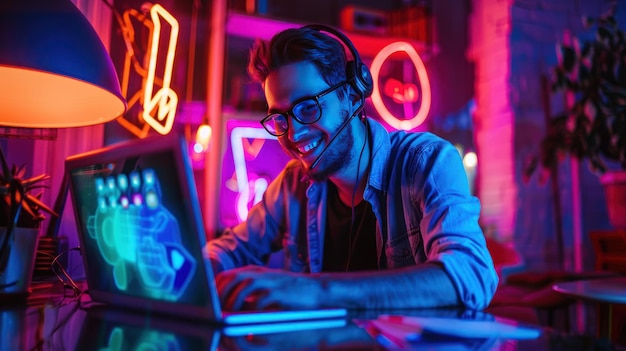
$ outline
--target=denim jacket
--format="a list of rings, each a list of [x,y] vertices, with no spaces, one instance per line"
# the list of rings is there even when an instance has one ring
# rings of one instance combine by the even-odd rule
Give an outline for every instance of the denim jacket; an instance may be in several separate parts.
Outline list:
[[[463,304],[469,308],[481,309],[488,305],[497,287],[498,278],[479,223],[480,202],[470,194],[467,179],[459,153],[452,144],[430,133],[409,133],[402,131],[387,132],[377,121],[368,120],[371,145],[371,170],[363,198],[370,203],[377,220],[376,241],[379,269],[390,269],[428,262],[440,262],[451,279]],[[284,268],[294,272],[320,273],[322,267],[327,205],[327,182],[309,182],[300,161],[292,160],[270,184],[261,201],[250,210],[246,221],[226,230],[219,238],[208,242],[208,254],[219,271],[250,264],[265,265],[271,253],[284,249]]]

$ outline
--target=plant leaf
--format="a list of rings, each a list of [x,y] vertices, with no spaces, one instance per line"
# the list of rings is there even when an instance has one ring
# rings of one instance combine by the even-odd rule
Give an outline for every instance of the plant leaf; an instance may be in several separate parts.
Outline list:
[[[3,151],[1,147],[0,149],[0,157],[2,168],[2,170],[4,177],[8,177],[10,173],[9,170],[10,170],[8,165]],[[8,183],[8,179],[4,179],[3,181],[5,184]]]
[[[45,174],[41,174],[41,175],[24,180],[21,182],[23,183],[25,188],[27,188],[31,189],[33,185],[42,181],[50,179],[50,176]]]
[[[51,208],[44,203],[37,197],[34,196],[30,194],[26,194],[26,199],[27,197],[28,201],[33,203],[38,207],[43,210],[51,214],[51,215],[58,216],[58,214]],[[41,196],[41,194],[38,195]]]

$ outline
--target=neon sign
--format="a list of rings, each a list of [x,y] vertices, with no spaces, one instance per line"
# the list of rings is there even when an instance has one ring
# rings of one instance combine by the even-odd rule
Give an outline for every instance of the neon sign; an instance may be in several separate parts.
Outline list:
[[[148,69],[148,74],[144,88],[144,107],[142,116],[149,125],[158,132],[163,135],[167,134],[171,131],[174,120],[178,100],[176,94],[170,87],[174,58],[179,28],[178,23],[175,18],[159,5],[155,4],[150,8],[151,19],[154,24],[154,28],[152,32]],[[156,72],[156,63],[158,55],[159,44],[161,29],[162,28],[160,18],[162,18],[171,25],[171,32],[167,48],[165,64],[161,87],[154,95],[152,95]],[[156,114],[156,120],[152,115],[158,103]],[[162,125],[164,118],[166,122]]]
[[[122,28],[126,45],[126,51],[124,67],[122,78],[122,91],[128,102],[129,110],[135,105],[140,104],[140,110],[137,114],[139,122],[144,121],[141,126],[123,117],[116,119],[122,126],[140,138],[147,137],[150,128],[165,136],[172,130],[178,102],[177,94],[171,87],[172,74],[179,29],[179,25],[176,19],[159,4],[153,4],[149,9],[149,19],[145,13],[132,9],[124,11],[123,20],[120,24]],[[135,36],[132,22],[132,18],[138,21],[149,29],[149,37],[143,65],[138,62],[134,46]],[[142,79],[141,88],[129,98],[130,75],[131,67]],[[159,61],[159,53],[164,47],[166,51],[164,64]],[[162,38],[166,38],[167,42],[161,44]],[[157,70],[162,71],[162,75],[157,74]]]
[[[262,199],[264,193],[271,182],[283,169],[286,164],[291,160],[290,156],[283,151],[277,138],[266,132],[257,121],[240,119],[231,119],[226,121],[226,148],[221,168],[220,195],[220,222],[224,227],[233,226],[247,219],[249,210]]]
[[[252,174],[248,171],[246,163],[246,154],[250,154],[254,158],[256,158],[266,139],[273,140],[277,138],[268,134],[263,128],[257,127],[235,127],[230,134],[237,186],[236,212],[238,220],[243,222],[247,217],[249,204],[253,205],[260,201],[269,183],[267,179]],[[245,142],[250,138],[254,141],[246,147]]]
[[[394,42],[381,49],[372,62],[370,69],[375,83],[373,89],[371,98],[375,108],[381,117],[391,126],[397,129],[410,130],[422,124],[426,118],[430,109],[431,103],[431,92],[429,80],[425,67],[420,57],[412,45],[406,42]],[[403,52],[408,55],[415,69],[419,83],[419,91],[415,84],[406,84],[394,79],[388,79],[384,86],[383,92],[394,100],[394,102],[406,104],[416,102],[419,97],[419,93],[421,90],[421,104],[416,114],[409,119],[401,119],[391,113],[383,101],[378,82],[381,68],[384,63],[393,53]]]

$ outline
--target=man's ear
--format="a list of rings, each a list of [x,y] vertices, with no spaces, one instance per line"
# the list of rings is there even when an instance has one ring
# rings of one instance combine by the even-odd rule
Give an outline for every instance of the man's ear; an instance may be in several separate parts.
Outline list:
[[[354,91],[354,89],[350,88],[349,90],[348,99],[350,102],[350,109],[351,113],[353,113],[358,110],[362,109],[364,104],[364,100],[361,96],[361,95]]]

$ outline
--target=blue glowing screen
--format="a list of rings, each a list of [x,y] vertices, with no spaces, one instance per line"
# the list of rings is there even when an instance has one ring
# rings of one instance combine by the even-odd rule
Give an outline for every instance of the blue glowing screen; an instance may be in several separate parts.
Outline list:
[[[88,218],[88,230],[90,237],[96,241],[99,252],[112,270],[114,283],[119,290],[127,291],[129,284],[129,272],[133,272],[134,277],[150,296],[175,301],[188,286],[191,276],[195,270],[196,262],[182,245],[179,222],[161,201],[160,182],[153,169],[146,169],[102,177],[94,177],[94,185],[96,189],[98,206],[94,214]]]

